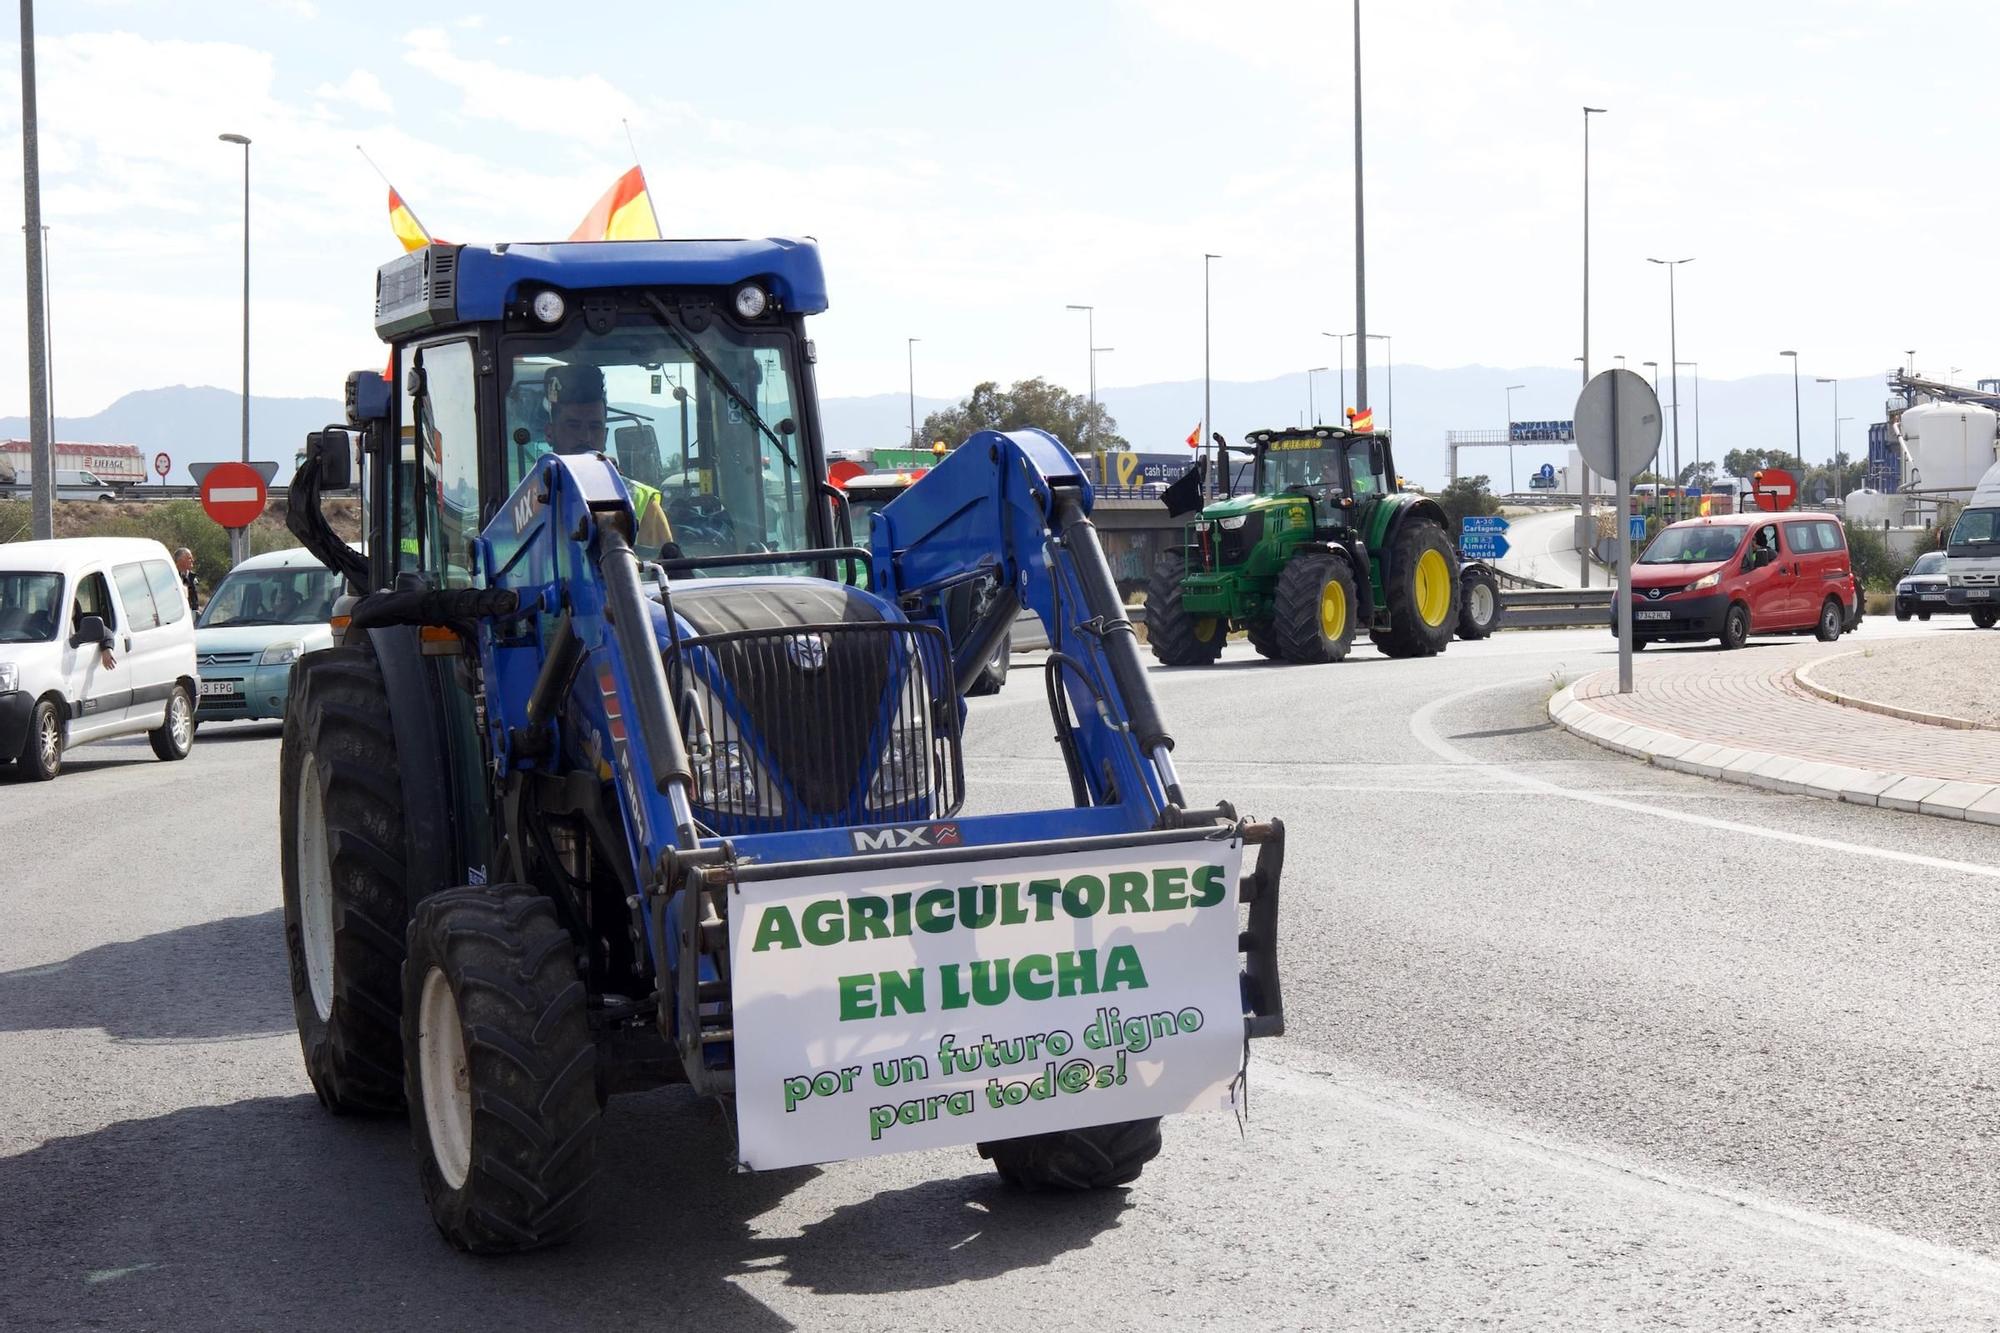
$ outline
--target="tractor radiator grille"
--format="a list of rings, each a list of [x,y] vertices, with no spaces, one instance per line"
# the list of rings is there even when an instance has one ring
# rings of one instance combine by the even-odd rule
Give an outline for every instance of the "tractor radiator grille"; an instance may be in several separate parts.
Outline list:
[[[949,644],[936,626],[856,621],[730,631],[682,639],[667,650],[666,663],[696,779],[698,816],[721,835],[935,819],[955,812],[964,795],[958,702],[951,683]]]
[[[1239,564],[1245,560],[1260,538],[1263,521],[1263,513],[1253,513],[1246,516],[1239,527],[1227,528],[1218,523],[1213,530],[1218,540],[1220,563],[1225,567]]]

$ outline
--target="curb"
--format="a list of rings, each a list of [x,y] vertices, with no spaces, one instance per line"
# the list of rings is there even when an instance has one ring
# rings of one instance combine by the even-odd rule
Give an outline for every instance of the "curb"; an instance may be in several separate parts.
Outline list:
[[[1959,730],[1999,730],[1965,718],[1916,710],[1845,694],[1823,685],[1808,674],[1808,666],[1818,666],[1860,655],[1863,649],[1834,655],[1792,669],[1791,677],[1803,690],[1825,701],[1859,710],[1872,712],[1908,721]]]
[[[1897,773],[1727,746],[1682,736],[1618,719],[1577,698],[1573,682],[1549,699],[1548,715],[1560,728],[1594,744],[1672,770],[1779,792],[2000,826],[2000,785]]]

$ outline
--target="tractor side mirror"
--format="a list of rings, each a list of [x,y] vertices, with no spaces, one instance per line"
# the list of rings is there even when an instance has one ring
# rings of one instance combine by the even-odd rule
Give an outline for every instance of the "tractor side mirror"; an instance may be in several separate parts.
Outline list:
[[[1385,453],[1380,441],[1370,438],[1368,455],[1371,474],[1377,476],[1383,476],[1387,470]]]
[[[84,614],[77,619],[69,643],[71,647],[86,647],[109,648],[114,641],[113,637],[101,617],[94,614]]]
[[[306,448],[307,462],[316,463],[319,489],[323,492],[345,490],[353,485],[353,435],[346,429],[331,427],[307,436]]]

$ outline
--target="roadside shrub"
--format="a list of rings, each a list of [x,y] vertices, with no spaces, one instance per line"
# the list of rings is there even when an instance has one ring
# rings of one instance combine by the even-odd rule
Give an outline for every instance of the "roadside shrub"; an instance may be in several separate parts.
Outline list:
[[[1901,569],[1890,553],[1884,538],[1879,532],[1857,525],[1846,530],[1853,567],[1864,588],[1876,591],[1892,591]]]

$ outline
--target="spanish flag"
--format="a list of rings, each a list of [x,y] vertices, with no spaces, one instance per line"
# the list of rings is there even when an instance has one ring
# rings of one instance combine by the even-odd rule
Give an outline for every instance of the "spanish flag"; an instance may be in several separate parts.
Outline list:
[[[1198,421],[1186,439],[1187,446],[1192,449],[1200,447],[1200,440],[1201,423]]]
[[[601,198],[569,237],[571,241],[627,240],[662,239],[641,167],[635,166],[618,179]]]
[[[389,221],[393,231],[407,252],[418,250],[430,244],[432,239],[420,222],[392,186],[388,194]]]
[[[1350,430],[1356,433],[1368,433],[1373,431],[1373,418],[1372,409],[1348,409]]]

